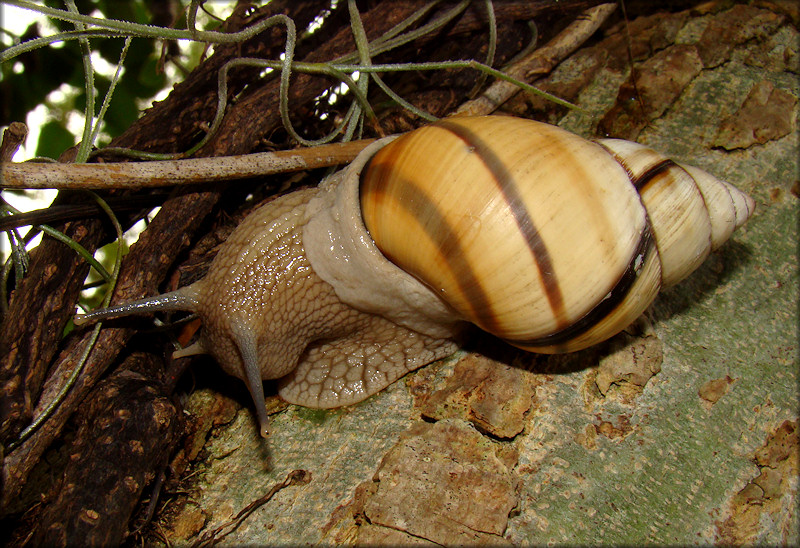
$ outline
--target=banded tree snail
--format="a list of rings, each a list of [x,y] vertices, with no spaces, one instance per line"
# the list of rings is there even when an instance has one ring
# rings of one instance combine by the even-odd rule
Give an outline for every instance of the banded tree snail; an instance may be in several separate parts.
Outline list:
[[[262,380],[280,379],[279,394],[290,403],[325,408],[355,403],[382,389],[406,373],[455,351],[457,335],[467,321],[518,347],[535,352],[570,352],[601,342],[625,328],[649,306],[661,287],[675,284],[692,272],[750,216],[755,206],[749,195],[697,168],[676,163],[637,143],[608,139],[589,141],[551,125],[510,117],[450,118],[401,136],[382,139],[365,149],[349,166],[325,179],[318,188],[291,192],[257,209],[240,224],[221,248],[204,279],[170,293],[78,316],[75,323],[160,309],[197,311],[204,325],[199,341],[175,356],[210,353],[228,374],[244,379],[254,399],[263,436],[267,423]]]

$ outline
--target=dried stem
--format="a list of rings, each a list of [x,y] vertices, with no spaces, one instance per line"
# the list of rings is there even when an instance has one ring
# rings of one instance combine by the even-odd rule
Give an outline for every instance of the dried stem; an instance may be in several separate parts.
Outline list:
[[[547,74],[561,61],[583,44],[615,10],[616,3],[600,4],[589,9],[543,47],[535,50],[503,72],[517,79],[530,82],[533,77]],[[508,81],[498,80],[493,84],[479,97],[463,104],[455,113],[459,116],[471,116],[493,111],[508,100],[519,91],[519,87]]]
[[[233,156],[160,161],[94,164],[68,164],[8,163],[0,165],[0,180],[4,188],[39,188],[84,189],[123,188],[130,189],[181,185],[246,178],[299,171],[348,163],[373,140],[363,140],[347,143],[334,143],[311,148]]]

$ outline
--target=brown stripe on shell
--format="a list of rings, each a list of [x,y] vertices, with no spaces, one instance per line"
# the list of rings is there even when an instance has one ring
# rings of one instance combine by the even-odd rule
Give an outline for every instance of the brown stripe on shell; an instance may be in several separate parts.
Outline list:
[[[533,221],[517,188],[516,182],[505,166],[504,162],[497,157],[492,148],[473,132],[460,124],[443,119],[434,125],[450,131],[474,151],[491,173],[497,187],[501,192],[529,249],[539,272],[549,304],[558,327],[563,328],[569,324],[562,293],[555,275],[550,254]]]
[[[436,205],[432,203],[427,194],[410,180],[406,179],[401,184],[404,193],[410,198],[409,203],[414,204],[415,214],[410,216],[414,219],[427,218],[432,222],[421,225],[431,242],[435,242],[444,263],[450,271],[460,273],[453,276],[461,292],[466,296],[473,318],[479,317],[486,330],[499,329],[497,318],[488,295],[471,265],[466,259],[466,254],[461,245],[461,239]],[[389,173],[393,158],[379,164],[373,164],[374,155],[367,163],[361,173],[361,181],[366,177],[370,178],[371,200],[384,201],[386,197],[386,184],[392,177],[396,178],[398,173]],[[397,257],[382,249],[381,252],[393,263],[398,264]],[[438,295],[441,288],[432,288]],[[419,279],[425,284],[425,280]]]
[[[654,238],[648,221],[640,238],[637,246],[626,269],[607,297],[594,306],[589,312],[569,326],[559,331],[544,337],[526,340],[512,340],[506,339],[509,343],[525,347],[535,347],[560,346],[585,333],[600,323],[616,309],[620,304],[624,302],[637,280],[643,266],[649,258],[655,247]]]
[[[608,146],[602,142],[599,142],[630,175],[631,183],[640,195],[650,225],[655,221],[657,229],[654,233],[661,261],[662,285],[666,287],[673,285],[681,280],[695,269],[713,247],[713,235],[711,215],[703,193],[693,175],[675,162],[646,147],[632,143],[633,149],[631,158],[627,158],[628,154],[616,150],[613,145]],[[686,224],[677,224],[677,217],[665,218],[666,204],[676,202],[676,198],[686,208],[693,207],[695,216],[704,213],[708,230],[707,241],[698,241],[701,219],[696,216],[692,218],[692,224],[696,229],[688,229]],[[676,195],[690,193],[689,184],[693,190],[691,201]],[[657,187],[658,191],[655,195],[650,195],[650,190]],[[634,166],[642,172],[637,174],[631,171]],[[694,246],[691,250],[686,246]],[[701,244],[705,249],[698,248]]]
[[[650,167],[643,173],[632,178],[631,182],[636,189],[641,193],[646,185],[662,173],[674,167],[679,167],[675,162],[669,159],[666,159]],[[624,166],[624,160],[615,156],[616,160]]]
[[[644,187],[659,174],[677,165],[675,162],[667,158],[647,168],[643,173],[635,174],[625,159],[599,141],[597,144],[605,150],[624,168],[628,175],[631,184],[641,193]]]
[[[624,302],[638,278],[641,268],[645,264],[656,245],[655,240],[651,227],[650,218],[642,202],[642,207],[645,211],[647,223],[626,269],[607,297],[601,301],[580,319],[563,329],[544,337],[526,340],[506,340],[512,344],[531,347],[563,346],[576,337],[585,333],[600,323],[616,309],[620,304]],[[670,159],[666,159],[652,166],[639,175],[635,175],[626,161],[601,143],[597,143],[602,147],[621,165],[628,175],[629,180],[639,194],[651,180],[677,164]]]

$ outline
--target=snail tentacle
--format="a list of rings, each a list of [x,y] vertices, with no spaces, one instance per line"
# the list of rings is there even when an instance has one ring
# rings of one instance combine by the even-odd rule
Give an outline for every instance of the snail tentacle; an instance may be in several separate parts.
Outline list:
[[[251,395],[255,406],[257,419],[260,427],[260,433],[263,438],[268,437],[269,431],[263,384],[257,335],[251,327],[244,323],[235,320],[231,325],[231,334],[235,341],[241,356],[245,382]]]
[[[196,286],[190,285],[177,290],[159,295],[125,303],[102,309],[98,309],[88,313],[73,316],[73,321],[77,327],[87,323],[91,322],[136,314],[149,313],[159,311],[196,311],[198,304],[198,294]]]

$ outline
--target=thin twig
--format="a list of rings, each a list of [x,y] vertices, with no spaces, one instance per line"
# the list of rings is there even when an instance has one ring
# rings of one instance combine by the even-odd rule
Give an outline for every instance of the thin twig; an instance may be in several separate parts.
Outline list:
[[[160,470],[152,487],[150,497],[143,521],[140,525],[133,530],[126,533],[125,538],[139,534],[150,524],[155,513],[160,494],[166,478],[166,464]]]
[[[0,166],[0,185],[10,188],[136,188],[175,185],[261,176],[336,165],[349,162],[368,143],[362,141],[363,145],[356,145],[351,154],[330,153],[328,148],[320,147],[308,150],[284,151],[225,158],[181,160],[179,164],[172,160],[135,164],[80,165],[6,164]],[[480,97],[459,109],[459,114],[485,114],[491,112],[520,89],[533,93],[545,94],[522,81],[533,74],[548,72],[555,64],[588,38],[614,9],[614,4],[606,4],[591,9],[543,48],[501,72],[476,61],[447,61],[435,63],[417,63],[394,65],[372,65],[366,44],[361,44],[361,63],[357,65],[305,63],[292,63],[290,54],[281,62],[242,58],[227,63],[219,73],[219,106],[207,139],[221,121],[227,92],[225,87],[227,70],[232,66],[251,64],[278,69],[281,73],[281,108],[284,124],[294,138],[309,144],[296,134],[288,121],[288,108],[284,100],[290,70],[331,75],[347,83],[356,96],[362,95],[366,79],[356,85],[345,73],[357,71],[373,74],[380,71],[433,70],[448,68],[472,68],[500,79]],[[287,27],[287,52],[293,47],[293,23],[284,21]],[[389,45],[379,38],[371,47],[378,51]],[[358,97],[368,115],[371,111],[365,97]],[[576,107],[555,97],[547,97],[566,107]],[[375,75],[376,82],[383,88],[385,84]],[[348,145],[325,145],[335,147]]]
[[[502,72],[516,79],[530,82],[532,76],[547,74],[561,61],[583,44],[615,10],[616,4],[610,3],[596,6],[586,11],[543,47],[536,50],[507,69]],[[492,84],[481,96],[462,105],[454,114],[460,116],[471,116],[491,113],[521,90],[511,82],[501,80]]]
[[[322,145],[312,148],[224,157],[155,161],[143,163],[89,164],[3,164],[0,168],[0,185],[9,188],[55,188],[64,189],[137,188],[167,186],[262,176],[337,165],[351,161],[372,140],[363,140],[350,143],[337,143]],[[427,63],[413,63],[369,66],[353,65],[334,66],[317,64],[295,63],[295,68],[310,72],[352,71],[359,70],[363,72],[429,70],[438,70],[444,68],[471,68],[483,71],[500,79],[515,92],[521,90],[544,95],[558,104],[571,108],[578,107],[543,92],[509,75],[473,60]],[[475,106],[468,114],[473,115],[489,113],[505,100],[491,104],[491,108]],[[487,98],[486,93],[474,102]],[[265,66],[271,61],[258,61]],[[237,59],[238,64],[249,60]]]
[[[624,0],[619,1],[623,19],[626,41],[626,49],[631,72],[630,75],[630,81],[632,85],[634,94],[636,98],[640,111],[640,115],[644,118],[646,115],[646,108],[642,96],[639,91],[637,83],[638,79],[638,71],[635,65],[632,44],[632,38],[630,30],[630,26],[627,14],[626,7]]]
[[[348,163],[373,140],[369,139],[346,143],[333,143],[311,148],[234,156],[161,161],[93,164],[75,164],[5,163],[0,166],[0,186],[7,188],[44,188],[77,189],[139,188],[168,186],[256,177],[272,174],[293,172]]]
[[[234,518],[214,529],[203,534],[192,546],[194,548],[205,546],[213,546],[219,542],[228,535],[235,531],[244,520],[257,509],[273,498],[275,494],[287,487],[299,484],[308,484],[311,480],[311,473],[305,470],[298,469],[290,472],[287,476],[284,481],[273,486],[268,493],[251,503],[239,512]],[[222,530],[229,527],[231,528],[222,534],[217,536]]]

